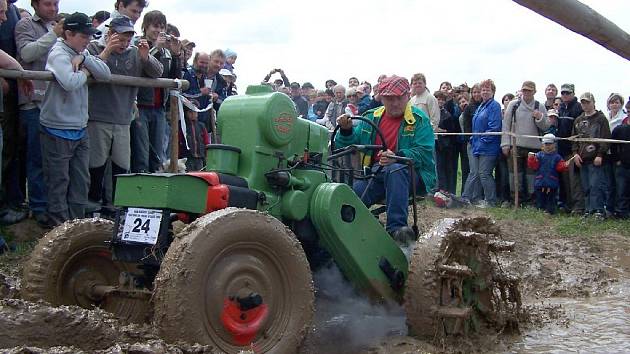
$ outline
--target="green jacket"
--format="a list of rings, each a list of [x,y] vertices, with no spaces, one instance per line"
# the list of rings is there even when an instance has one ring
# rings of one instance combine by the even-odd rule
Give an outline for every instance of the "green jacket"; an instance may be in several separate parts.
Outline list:
[[[398,150],[394,153],[413,159],[416,173],[421,177],[428,193],[435,187],[436,181],[435,163],[433,153],[435,140],[433,130],[430,123],[429,117],[422,111],[409,103],[406,109],[403,122],[401,124],[398,136]],[[340,148],[353,144],[374,144],[376,135],[371,126],[361,120],[358,125],[353,127],[352,135],[342,135],[340,131],[335,138],[336,148]],[[362,115],[373,122],[378,126],[381,118],[385,111],[385,107],[380,107],[366,112]],[[369,154],[373,155],[374,151]]]

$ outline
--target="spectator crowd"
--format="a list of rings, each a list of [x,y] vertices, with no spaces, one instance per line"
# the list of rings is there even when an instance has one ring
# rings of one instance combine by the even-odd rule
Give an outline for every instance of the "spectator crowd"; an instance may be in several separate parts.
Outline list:
[[[193,104],[185,109],[186,129],[180,129],[180,158],[186,158],[187,170],[201,170],[205,164],[205,147],[212,139],[214,117],[227,97],[237,94],[236,52],[230,49],[199,50],[193,40],[185,39],[160,10],[148,10],[147,0],[116,0],[112,11],[99,11],[91,17],[83,13],[59,14],[59,0],[31,0],[32,11],[15,7],[14,0],[0,0],[0,68],[51,71],[55,81],[2,80],[2,204],[0,224],[12,224],[32,216],[42,227],[51,227],[94,211],[110,212],[117,174],[161,171],[170,153],[169,93],[167,89],[120,86],[97,82],[108,80],[112,74],[150,78],[186,79],[191,85],[182,93]],[[436,180],[422,180],[428,192],[443,191],[479,207],[512,205],[518,188],[519,204],[532,204],[550,213],[563,212],[600,219],[611,217],[627,218],[630,205],[630,144],[609,142],[610,139],[630,141],[629,105],[618,92],[597,99],[585,89],[566,83],[544,85],[545,102],[534,99],[539,84],[529,80],[497,101],[494,81],[487,79],[473,85],[454,86],[448,81],[441,82],[434,93],[429,90],[426,76],[420,73],[409,76],[409,91],[387,91],[408,97],[408,105],[414,107],[414,118],[427,119],[432,129]],[[383,104],[379,90],[388,77],[381,74],[374,85],[350,76],[346,86],[328,79],[319,90],[311,83],[290,82],[283,69],[272,69],[261,82],[292,98],[299,116],[333,130],[342,117],[374,114]],[[141,34],[134,31],[135,22],[141,21]],[[344,127],[350,127],[350,121],[343,120]],[[462,177],[458,190],[458,170]],[[97,83],[86,83],[91,76]]]

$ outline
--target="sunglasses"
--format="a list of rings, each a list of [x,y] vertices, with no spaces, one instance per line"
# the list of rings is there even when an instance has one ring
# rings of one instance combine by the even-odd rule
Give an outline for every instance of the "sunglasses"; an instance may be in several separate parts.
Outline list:
[[[560,93],[562,94],[560,95],[569,95],[573,93],[573,92],[564,91]]]

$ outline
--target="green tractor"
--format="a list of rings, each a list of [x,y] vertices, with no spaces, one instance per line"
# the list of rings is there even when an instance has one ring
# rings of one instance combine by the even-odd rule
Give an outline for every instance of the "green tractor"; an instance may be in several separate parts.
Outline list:
[[[38,244],[24,270],[23,297],[29,300],[44,300],[54,305],[78,305],[85,308],[100,307],[128,321],[145,321],[151,318],[163,339],[210,344],[230,354],[253,347],[258,352],[290,353],[297,350],[310,326],[314,310],[312,272],[332,260],[336,263],[349,283],[377,303],[405,303],[412,332],[424,336],[481,330],[485,323],[496,321],[494,297],[515,292],[498,285],[490,253],[507,248],[490,239],[499,233],[495,230],[477,232],[472,222],[453,222],[438,235],[419,242],[410,264],[402,250],[347,184],[333,183],[329,176],[329,132],[323,127],[298,117],[290,97],[263,86],[250,86],[245,95],[231,97],[223,103],[218,121],[222,144],[208,145],[206,171],[177,174],[134,174],[118,176],[114,203],[118,211],[114,221],[97,218],[70,221],[50,231]],[[333,152],[333,159],[351,150],[383,147],[352,146]]]

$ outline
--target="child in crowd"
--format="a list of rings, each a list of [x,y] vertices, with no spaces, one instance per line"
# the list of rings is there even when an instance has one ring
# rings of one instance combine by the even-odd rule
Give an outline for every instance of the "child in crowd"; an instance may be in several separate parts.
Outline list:
[[[186,136],[184,137],[182,129],[179,130],[179,158],[187,158],[186,163],[186,171],[199,171],[203,169],[205,165],[206,155],[206,147],[210,142],[209,134],[204,124],[198,120],[198,113],[185,105],[184,106],[184,112],[186,127]],[[192,105],[197,108],[199,107],[199,102],[195,100],[191,100]]]
[[[535,180],[534,184],[537,208],[544,210],[550,214],[555,214],[557,206],[557,194],[559,186],[559,174],[568,170],[568,165],[556,151],[555,138],[554,134],[545,134],[542,139],[542,151],[536,153],[530,152],[528,158],[528,167],[536,172]]]
[[[547,111],[548,120],[550,125],[549,124],[549,128],[545,131],[544,130],[544,134],[553,134],[555,137],[556,131],[557,133],[558,119],[559,115],[556,109],[551,109]]]
[[[67,220],[83,218],[88,197],[89,177],[89,138],[86,130],[88,119],[88,90],[87,79],[91,76],[100,81],[108,81],[111,77],[110,69],[99,57],[90,55],[86,48],[95,31],[87,15],[78,12],[64,18],[62,39],[54,44],[47,58],[46,69],[54,75],[55,80],[50,82],[42,104],[40,118],[41,130],[40,134],[44,177],[48,195],[48,215],[51,222],[50,226],[55,226]]]

